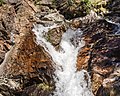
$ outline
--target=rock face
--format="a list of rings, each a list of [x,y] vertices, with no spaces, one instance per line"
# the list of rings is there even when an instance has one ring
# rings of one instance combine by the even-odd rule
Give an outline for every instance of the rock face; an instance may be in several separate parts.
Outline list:
[[[61,27],[54,28],[49,31],[45,36],[46,39],[50,42],[51,42],[51,44],[57,48],[57,46],[58,48],[61,41],[62,35],[66,30],[66,26],[64,25],[59,26]]]
[[[89,0],[84,1],[86,0],[81,1],[83,0],[79,1],[81,0],[73,0],[75,1],[71,0],[53,0],[53,2],[56,6],[57,9],[61,11],[59,12],[64,15],[66,19],[70,19],[78,17],[82,17],[88,14],[90,10],[88,9],[90,9],[89,4]]]
[[[32,96],[33,93],[34,95],[35,96],[39,96],[39,94],[44,94],[40,96],[48,96],[54,88],[54,86],[53,88],[54,83],[52,75],[54,74],[54,69],[52,65],[51,57],[46,53],[42,47],[37,45],[36,42],[35,37],[32,31],[33,25],[36,19],[34,16],[35,16],[35,11],[37,11],[33,9],[34,5],[30,2],[26,0],[17,1],[17,2],[13,0],[14,1],[7,2],[13,5],[6,4],[1,7],[1,11],[0,15],[1,19],[0,24],[1,40],[0,44],[1,51],[0,56],[1,56],[0,60],[1,64],[0,69],[1,67],[0,75],[4,78],[1,78],[0,90],[2,90],[0,94],[2,95],[9,96]],[[11,82],[7,84],[6,85],[6,81]],[[4,60],[5,54],[6,53],[7,53],[6,57]],[[5,92],[9,89],[8,93]],[[6,78],[7,81],[3,79]],[[42,90],[41,92],[39,91]]]
[[[5,55],[6,52],[9,51],[10,48],[12,44],[11,39],[11,32],[15,29],[13,28],[14,18],[13,20],[14,16],[13,14],[15,13],[12,12],[12,8],[7,8],[10,6],[4,6],[4,8],[0,8],[1,13],[0,14],[0,63],[2,63],[4,59]]]
[[[31,86],[35,84],[39,84],[42,83],[49,84],[46,86],[52,86],[53,82],[52,77],[54,70],[52,66],[52,62],[49,55],[45,52],[43,48],[37,45],[36,44],[33,37],[34,37],[32,33],[28,31],[30,33],[26,33],[26,35],[20,39],[20,42],[18,46],[17,44],[13,46],[14,48],[12,50],[12,54],[10,54],[10,56],[4,67],[4,74],[9,78],[14,80],[12,81],[16,81],[16,82],[21,85],[19,86],[21,89],[30,90],[32,87],[29,88],[30,85]],[[27,86],[28,88],[26,88]],[[28,94],[27,92],[26,94]],[[36,96],[38,96],[37,94]]]
[[[110,4],[108,4],[107,8],[111,11],[107,14],[104,16],[106,17],[113,21],[117,23],[120,23],[120,0],[109,0]]]
[[[5,66],[5,73],[6,75],[10,75],[12,74],[14,76],[25,75],[25,76],[29,74],[29,78],[31,78],[35,76],[36,77],[34,74],[39,75],[35,73],[39,72],[40,70],[51,69],[46,67],[50,67],[51,62],[50,60],[50,56],[46,53],[45,53],[43,48],[39,46],[37,46],[33,38],[34,37],[32,33],[29,32],[29,33],[25,35],[25,36],[21,38],[23,39],[20,39],[20,41],[19,45],[16,44],[13,46],[12,53],[9,58],[10,59],[6,62],[8,62]],[[36,72],[34,72],[32,71],[36,70]],[[39,69],[36,69],[37,68]]]
[[[119,33],[120,21],[119,14],[120,4],[120,0],[111,0],[107,8],[111,11],[107,14],[105,14],[105,18],[107,18],[117,23],[109,22],[101,17],[98,17],[93,11],[89,11],[89,5],[84,9],[86,3],[78,0],[74,0],[74,2],[71,0],[56,0],[56,2],[52,2],[51,0],[31,1],[33,0],[6,0],[6,4],[3,4],[0,8],[0,67],[0,76],[1,74],[0,81],[0,96],[47,96],[53,93],[55,81],[53,80],[54,70],[52,59],[50,55],[46,52],[42,46],[38,46],[36,43],[35,37],[32,31],[33,24],[41,24],[44,26],[49,26],[53,24],[57,24],[57,27],[50,30],[45,36],[46,40],[50,42],[57,50],[61,49],[59,45],[61,40],[62,34],[69,28],[75,30],[79,28],[83,31],[82,39],[85,41],[85,45],[80,51],[78,55],[77,63],[77,67],[78,71],[82,69],[86,69],[89,73],[91,77],[92,85],[92,89],[95,96],[119,96],[120,92],[120,45],[119,46],[120,41],[119,34],[116,34],[116,32]],[[57,7],[53,6],[53,4],[58,5]],[[69,21],[65,19],[72,19]],[[57,11],[59,9],[60,13]]]
[[[115,74],[113,77],[115,67],[119,65],[119,61],[120,57],[118,52],[120,48],[119,44],[118,44],[120,41],[119,35],[118,37],[114,35],[115,31],[114,31],[117,26],[104,20],[99,20],[95,22],[94,22],[91,24],[86,26],[87,30],[84,30],[84,40],[86,41],[86,45],[85,46],[80,53],[78,57],[78,70],[82,68],[87,69],[90,73],[92,80],[92,87],[93,91],[96,96],[116,96],[118,96],[114,94],[120,94],[116,92],[120,91],[116,88],[120,86],[118,84],[117,87],[112,88],[111,86],[115,86],[113,82],[119,82],[119,79],[114,79],[116,80],[110,81],[115,78],[116,78]],[[109,81],[109,88],[107,85]],[[118,75],[117,74],[117,78],[119,78],[119,75]],[[84,65],[81,65],[82,64]],[[119,74],[119,71],[118,73]]]

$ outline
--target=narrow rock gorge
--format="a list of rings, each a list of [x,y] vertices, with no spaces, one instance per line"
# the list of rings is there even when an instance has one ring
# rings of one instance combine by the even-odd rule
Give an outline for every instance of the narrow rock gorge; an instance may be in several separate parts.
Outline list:
[[[0,0],[0,96],[120,96],[120,32],[120,0]]]

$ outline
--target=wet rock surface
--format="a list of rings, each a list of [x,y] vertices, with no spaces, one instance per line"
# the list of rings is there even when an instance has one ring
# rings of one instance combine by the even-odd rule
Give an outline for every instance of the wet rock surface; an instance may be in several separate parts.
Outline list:
[[[114,74],[115,69],[116,71],[115,67],[119,65],[120,55],[119,57],[119,52],[118,52],[120,48],[119,44],[120,40],[119,36],[116,36],[115,33],[115,29],[117,26],[117,25],[110,23],[105,20],[96,20],[98,21],[91,23],[93,24],[87,25],[85,29],[83,27],[84,34],[83,34],[85,38],[83,39],[87,42],[86,43],[85,47],[86,46],[80,53],[78,59],[78,70],[82,68],[86,69],[87,66],[87,69],[90,73],[92,81],[92,86],[93,91],[96,96],[119,96],[119,89],[117,89],[119,85],[118,85],[116,89],[116,87],[112,88],[112,87],[115,82],[119,82],[119,71],[117,75],[118,78],[116,80],[112,81],[111,81],[114,78],[116,78],[116,75],[115,77],[111,74]],[[109,83],[109,87],[107,87],[107,88],[103,86],[103,82],[107,85],[107,79]],[[111,78],[111,80],[109,79]],[[81,65],[82,64],[84,65]]]
[[[35,24],[41,24],[44,26],[49,26],[55,23],[55,24],[59,25],[57,27],[52,29],[46,34],[45,33],[45,38],[57,49],[59,49],[59,45],[61,40],[62,34],[69,28],[75,30],[79,27],[83,32],[82,38],[85,42],[85,45],[80,51],[78,55],[77,64],[77,70],[85,69],[88,71],[91,77],[92,85],[92,89],[95,96],[119,96],[120,92],[120,47],[119,24],[115,24],[120,22],[119,14],[120,4],[120,0],[110,0],[110,3],[108,3],[107,9],[109,9],[109,13],[105,14],[104,18],[98,16],[92,11],[88,14],[84,8],[79,6],[82,4],[77,0],[74,2],[70,2],[63,0],[56,0],[59,6],[57,6],[57,10],[53,8],[56,8],[51,4],[56,3],[49,0],[42,0],[38,2],[37,1],[21,0],[6,0],[6,4],[3,4],[0,8],[0,64],[6,64],[1,67],[0,71],[0,75],[2,75],[0,79],[0,96],[47,96],[53,92],[54,88],[54,83],[55,83],[53,79],[54,71],[53,63],[50,55],[45,51],[43,47],[37,45],[36,43],[35,36],[32,31],[33,26],[33,22]],[[5,53],[9,52],[6,60],[5,57]],[[113,20],[115,23],[110,22],[105,19]],[[72,19],[69,21],[64,19]],[[57,11],[59,9],[60,13]]]
[[[106,17],[114,22],[119,23],[120,23],[120,0],[109,0],[110,3],[108,4],[107,8],[108,8],[110,12],[107,14],[106,14],[105,18]]]

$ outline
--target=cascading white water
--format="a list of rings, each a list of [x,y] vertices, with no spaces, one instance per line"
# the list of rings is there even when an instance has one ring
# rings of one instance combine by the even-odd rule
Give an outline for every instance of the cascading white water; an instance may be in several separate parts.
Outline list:
[[[76,65],[77,55],[80,48],[84,46],[84,43],[81,39],[80,41],[82,32],[78,29],[75,31],[74,31],[71,29],[69,29],[63,34],[62,39],[60,45],[62,49],[60,52],[56,51],[54,47],[45,39],[43,35],[47,32],[48,32],[48,30],[53,28],[57,26],[55,25],[54,25],[50,27],[45,27],[42,25],[36,25],[33,30],[36,36],[37,43],[44,47],[44,48],[51,56],[53,60],[56,64],[55,69],[56,67],[55,75],[54,79],[56,83],[56,88],[54,94],[54,96],[93,96],[93,94],[90,87],[90,79],[88,74],[85,70],[79,71],[76,70]],[[87,77],[87,81],[86,79],[85,77]]]

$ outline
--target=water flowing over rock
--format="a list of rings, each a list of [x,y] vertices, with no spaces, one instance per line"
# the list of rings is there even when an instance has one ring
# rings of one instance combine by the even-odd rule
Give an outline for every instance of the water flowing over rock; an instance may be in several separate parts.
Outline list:
[[[56,87],[55,89],[54,96],[78,96],[82,95],[87,96],[93,96],[93,95],[90,88],[90,79],[86,71],[85,70],[79,71],[81,72],[76,72],[76,64],[77,54],[79,50],[83,45],[84,47],[84,43],[81,38],[81,31],[79,29],[74,32],[73,30],[69,29],[68,29],[66,33],[63,34],[62,39],[60,44],[62,49],[61,51],[57,52],[53,46],[43,38],[44,35],[48,30],[49,29],[56,27],[56,25],[51,26],[49,27],[45,27],[41,25],[36,25],[34,29],[32,30],[34,31],[37,38],[37,43],[44,47],[47,52],[52,56],[52,60],[54,61],[56,65],[55,66],[56,71],[55,72],[55,76],[57,77],[54,77],[55,83],[56,81],[55,86]]]
[[[119,12],[120,6],[120,0],[0,0],[0,96],[50,96],[90,96],[94,94],[94,96],[120,96],[120,53],[119,55],[120,47],[120,16]],[[41,32],[45,33],[42,36]],[[35,32],[31,31],[34,29]]]

